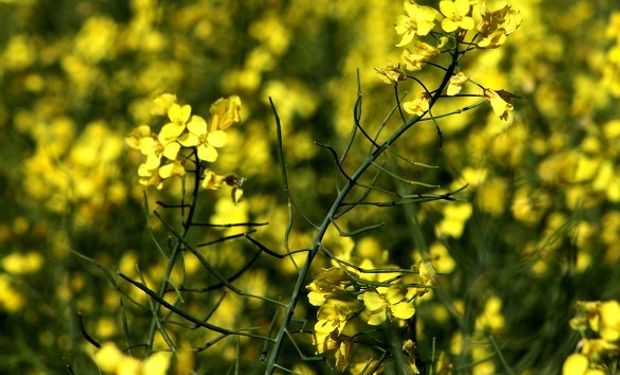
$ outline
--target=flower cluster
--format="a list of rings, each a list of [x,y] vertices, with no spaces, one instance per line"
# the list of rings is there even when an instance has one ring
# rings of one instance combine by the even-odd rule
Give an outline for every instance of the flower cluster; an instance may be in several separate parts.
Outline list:
[[[520,12],[508,5],[496,10],[488,11],[485,0],[448,0],[440,1],[437,9],[427,6],[418,5],[413,1],[405,0],[403,7],[406,14],[398,17],[395,24],[395,31],[401,38],[396,47],[405,47],[401,57],[403,67],[410,72],[418,71],[424,68],[431,59],[444,53],[461,54],[473,48],[496,48],[504,44],[506,38],[518,28],[522,20]],[[513,110],[510,93],[504,90],[495,91],[478,85],[484,91],[480,96],[490,103],[495,114],[502,120],[508,120]],[[424,116],[430,109],[430,92],[424,87],[424,91],[413,99],[403,103],[403,110],[411,115]],[[375,68],[383,82],[395,85],[408,78],[407,73],[400,68],[401,64],[389,64],[384,68]],[[470,81],[469,76],[458,70],[452,75],[446,90],[446,96],[458,96],[464,85]],[[470,30],[473,34],[471,41],[465,42],[465,38]]]
[[[170,363],[171,353],[162,352],[154,353],[142,361],[126,354],[119,350],[115,344],[108,342],[102,345],[93,355],[93,360],[104,374],[127,375],[166,375]]]
[[[617,358],[620,353],[620,303],[614,300],[609,301],[578,302],[576,315],[570,322],[571,328],[580,332],[582,338],[578,344],[578,351],[567,357],[563,367],[563,375],[603,375],[607,373],[605,369]]]
[[[388,321],[401,324],[415,315],[415,298],[425,295],[429,290],[426,286],[430,286],[435,278],[436,272],[430,262],[422,262],[417,273],[403,276],[402,272],[374,272],[375,268],[371,259],[364,259],[357,268],[347,267],[334,267],[324,270],[307,286],[309,303],[319,307],[315,329],[314,343],[318,354],[333,353],[336,367],[339,371],[343,371],[352,363],[353,343],[353,335],[359,332],[359,325],[363,323],[372,326],[379,326]]]
[[[161,189],[164,181],[173,176],[185,176],[187,166],[195,155],[194,163],[195,170],[201,170],[202,187],[208,189],[219,189],[224,183],[236,189],[237,194],[236,201],[241,197],[241,186],[242,180],[233,176],[226,177],[219,175],[207,167],[200,166],[215,162],[218,157],[218,150],[227,144],[227,135],[225,130],[234,124],[240,122],[241,101],[238,96],[218,99],[210,108],[211,118],[210,127],[203,117],[192,114],[192,109],[190,105],[182,105],[178,103],[175,95],[168,93],[162,93],[154,99],[153,114],[165,116],[167,121],[157,133],[147,124],[140,125],[131,132],[126,138],[126,142],[129,147],[139,150],[147,159],[137,168],[141,184]]]

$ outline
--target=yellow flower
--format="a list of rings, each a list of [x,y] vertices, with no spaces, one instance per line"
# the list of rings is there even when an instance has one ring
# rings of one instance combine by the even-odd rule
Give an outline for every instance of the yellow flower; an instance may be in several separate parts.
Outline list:
[[[407,16],[402,15],[398,17],[395,26],[396,33],[402,36],[401,41],[395,46],[401,47],[410,43],[414,38],[416,34],[422,36],[427,35],[434,27],[434,23],[437,13],[436,9],[426,6],[421,6],[415,3],[405,0],[404,6]]]
[[[211,123],[211,131],[224,130],[232,125],[232,124],[240,122],[241,99],[237,96],[232,96],[226,99],[222,98],[219,99],[211,105],[210,112],[212,116]]]
[[[425,92],[420,94],[417,98],[410,101],[402,102],[403,109],[408,113],[415,115],[421,116],[429,110],[430,100],[430,95]]]
[[[470,9],[470,3],[466,0],[457,0],[451,1],[449,0],[439,1],[439,7],[441,12],[445,17],[441,23],[442,29],[447,32],[452,32],[460,28],[466,30],[470,30],[474,28],[474,21],[472,17],[468,16]]]
[[[395,66],[389,63],[383,68],[374,68],[379,75],[381,80],[387,84],[394,84],[400,81],[406,80],[406,74],[401,70],[399,66]]]
[[[383,287],[377,288],[377,291],[368,291],[363,293],[361,297],[364,303],[368,317],[367,321],[369,325],[380,325],[390,316],[400,319],[409,319],[414,315],[415,311],[413,301],[409,301],[404,289],[398,286],[393,285],[387,288]]]
[[[164,125],[161,130],[159,134],[158,138],[165,141],[176,140],[184,131],[186,127],[186,124],[191,114],[191,107],[188,105],[179,106],[181,105],[174,103],[170,105],[170,106],[167,112],[170,122]]]
[[[224,180],[224,176],[219,175],[208,169],[205,169],[203,176],[203,180],[201,186],[206,189],[215,190],[219,189],[221,187]]]
[[[504,44],[507,39],[506,34],[501,30],[497,30],[485,36],[477,43],[478,47],[483,48],[496,48]]]
[[[317,315],[318,320],[314,327],[316,332],[327,333],[335,331],[339,334],[343,331],[348,321],[358,310],[357,301],[343,301],[335,299],[328,299],[320,308]]]
[[[166,179],[174,175],[181,176],[185,175],[185,168],[182,161],[176,160],[171,163],[165,164],[159,168],[159,175],[162,179]]]
[[[404,51],[402,55],[402,58],[405,63],[406,70],[415,71],[420,70],[426,65],[426,61],[440,53],[440,49],[424,42],[417,41],[413,47]]]
[[[138,167],[139,182],[141,185],[150,186],[155,186],[159,191],[163,186],[163,179],[159,174],[157,169],[149,169],[145,167],[145,162]]]
[[[602,302],[600,308],[600,334],[602,338],[610,342],[612,342],[620,340],[620,302],[611,300],[613,301]]]
[[[589,362],[587,357],[582,354],[574,353],[569,356],[565,361],[562,370],[562,375],[581,375],[585,374],[585,373],[588,368]]]
[[[498,90],[484,89],[484,96],[487,101],[489,101],[495,114],[502,120],[506,121],[512,113],[514,108],[512,104],[512,96],[513,96],[510,92],[503,90]]]
[[[98,367],[104,372],[108,373],[115,372],[119,365],[119,364],[125,356],[117,347],[114,343],[107,342],[102,345],[99,350],[94,353],[94,360]]]
[[[140,149],[139,142],[140,144],[140,139],[151,136],[152,134],[151,130],[149,126],[144,124],[133,129],[130,133],[125,139],[126,144],[131,148],[136,149]]]
[[[478,46],[482,48],[496,48],[502,45],[506,40],[508,35],[514,32],[520,25],[522,21],[522,17],[519,11],[512,9],[510,5],[506,5],[502,8],[494,11],[487,11],[484,3],[480,5],[482,9],[481,11],[482,21],[477,25],[477,29],[483,38],[478,42]]]
[[[161,137],[157,139],[152,136],[147,136],[140,139],[138,145],[141,152],[147,158],[144,164],[144,168],[151,170],[158,168],[160,165],[162,156],[170,160],[175,160],[180,149],[180,145],[174,141],[164,141]]]
[[[464,85],[470,78],[462,72],[459,72],[451,76],[446,92],[447,96],[453,96],[459,93]]]
[[[163,92],[155,97],[153,100],[153,107],[150,113],[157,115],[163,115],[167,113],[171,106],[176,103],[177,98],[174,94],[167,92]]]
[[[221,130],[217,130],[209,132],[207,129],[207,123],[201,116],[193,116],[187,126],[188,132],[179,138],[179,142],[186,147],[197,147],[197,151],[199,159],[208,162],[213,162],[217,159],[218,155],[216,148],[223,147],[227,142],[227,134]]]

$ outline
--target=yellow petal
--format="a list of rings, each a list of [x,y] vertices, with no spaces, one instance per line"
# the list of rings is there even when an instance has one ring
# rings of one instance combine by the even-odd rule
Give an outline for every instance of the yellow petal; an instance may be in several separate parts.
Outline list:
[[[473,18],[469,17],[465,17],[459,22],[459,26],[463,29],[468,30],[472,30],[474,27],[475,26]]]
[[[215,148],[207,145],[202,144],[198,146],[197,151],[198,149],[198,155],[199,159],[208,162],[213,162],[217,159],[218,155],[218,153]]]
[[[147,125],[140,125],[132,130],[131,132],[125,139],[126,144],[130,147],[136,149],[140,148],[139,144],[141,139],[147,137],[151,137],[151,128]]]
[[[386,321],[387,315],[386,310],[384,309],[380,309],[378,310],[373,312],[372,311],[367,323],[370,325],[379,325]]]
[[[97,365],[102,371],[110,373],[116,371],[117,368],[124,355],[116,346],[115,344],[107,342],[103,344],[99,350],[94,354],[94,360]]]
[[[176,103],[176,96],[173,94],[168,92],[164,92],[155,97],[153,101],[153,107],[151,113],[158,115],[163,115],[167,113],[172,104]]]
[[[168,116],[171,122],[175,122],[185,124],[189,118],[191,114],[191,105],[186,105],[180,106],[179,104],[173,103],[168,110]]]
[[[179,163],[169,163],[159,168],[159,176],[164,179],[166,179],[174,175],[182,176],[185,174],[185,170],[181,164]]]
[[[582,354],[574,353],[569,356],[564,363],[562,370],[562,375],[583,375],[588,367],[588,361],[587,357]]]
[[[455,31],[458,27],[458,24],[448,18],[444,18],[441,23],[442,29],[446,32],[451,32]]]
[[[600,312],[600,333],[602,338],[610,342],[614,342],[620,339],[620,304],[616,301],[609,301],[601,303]]]
[[[449,1],[445,0],[447,1],[441,1],[439,2],[439,6],[441,13],[447,17],[452,17],[452,16],[455,12],[455,7],[453,1]]]
[[[149,155],[155,153],[155,150],[158,142],[154,139],[151,137],[144,137],[139,140],[138,146],[141,153],[145,155]]]
[[[161,156],[152,154],[148,155],[146,160],[143,164],[143,168],[147,170],[152,170],[158,168],[161,162]]]
[[[469,13],[470,6],[468,0],[455,0],[454,3],[455,10],[458,15],[464,16]]]
[[[199,136],[203,135],[207,133],[207,124],[205,120],[201,116],[197,116],[196,115],[192,116],[190,121],[187,125],[188,130],[192,133],[198,136]]]
[[[180,145],[179,144],[175,142],[171,142],[164,146],[163,154],[167,159],[171,160],[175,160],[177,156],[180,149]]]
[[[148,357],[143,363],[143,373],[150,375],[165,375],[170,364],[170,360],[171,354],[164,352],[158,352]]]
[[[131,357],[126,356],[122,359],[118,365],[116,372],[116,375],[142,375],[141,363],[138,359]]]
[[[186,133],[184,134],[178,138],[178,142],[185,147],[192,147],[197,145],[201,142],[200,141],[198,137],[191,133]]]
[[[313,305],[314,306],[320,306],[324,304],[326,300],[325,298],[325,294],[323,293],[318,292],[314,291],[312,291],[308,293],[308,297],[309,303]]]
[[[201,185],[202,187],[206,189],[215,190],[219,189],[222,185],[223,180],[223,176],[220,176],[213,172],[207,169],[204,173],[203,176],[203,181]]]
[[[390,309],[394,317],[405,320],[410,318],[414,315],[415,311],[415,309],[412,302],[402,302],[391,306]]]
[[[158,135],[158,139],[161,143],[165,143],[177,140],[180,135],[182,134],[185,129],[185,125],[180,125],[176,123],[169,123],[164,125]]]
[[[365,305],[369,310],[373,310],[373,311],[381,308],[385,306],[385,302],[379,295],[379,294],[373,291],[363,293],[362,299]]]
[[[398,287],[394,286],[392,286],[387,289],[385,297],[386,301],[390,304],[396,304],[401,302],[406,299],[405,295],[402,290]]]
[[[314,327],[316,332],[319,333],[329,333],[335,331],[338,326],[338,324],[334,324],[334,322],[329,320],[318,320]]]

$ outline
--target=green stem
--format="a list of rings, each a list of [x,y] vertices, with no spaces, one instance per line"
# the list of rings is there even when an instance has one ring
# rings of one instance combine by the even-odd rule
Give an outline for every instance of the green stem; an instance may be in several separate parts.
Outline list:
[[[392,357],[394,360],[396,368],[396,374],[401,375],[414,375],[410,367],[408,359],[405,355],[402,346],[401,337],[397,333],[397,328],[391,321],[386,321],[383,326],[383,330],[389,344]]]
[[[274,343],[268,358],[265,374],[271,375],[275,369],[286,331],[293,317],[295,307],[301,295],[307,275],[309,271],[314,258],[318,252],[323,237],[332,221],[335,214],[346,197],[366,171],[381,154],[387,150],[412,126],[418,122],[425,113],[421,116],[414,116],[406,122],[397,130],[359,166],[336,197],[324,219],[317,231],[307,257],[300,271],[294,288],[291,297],[290,302],[287,307],[275,338]],[[452,57],[452,61],[447,69],[442,81],[435,93],[431,98],[429,108],[437,101],[447,85],[457,65],[459,56],[457,51]]]
[[[183,247],[183,244],[191,226],[196,207],[199,188],[200,186],[200,176],[202,169],[200,160],[198,159],[197,152],[194,150],[196,169],[194,178],[194,182],[192,194],[192,200],[186,220],[183,224],[183,229],[174,245],[165,270],[160,287],[157,294],[162,299],[168,287],[168,281],[176,263],[176,261]],[[155,333],[157,326],[157,322],[156,318],[153,318],[149,327],[146,346],[147,345],[146,355],[149,355],[152,351]],[[156,304],[154,314],[158,315],[160,310],[160,304]]]

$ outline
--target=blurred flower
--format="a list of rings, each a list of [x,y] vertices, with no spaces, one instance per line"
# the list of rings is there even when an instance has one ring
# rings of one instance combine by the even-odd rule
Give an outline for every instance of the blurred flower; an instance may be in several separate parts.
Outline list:
[[[452,32],[460,28],[466,30],[470,30],[474,28],[474,22],[472,17],[468,16],[470,9],[470,5],[468,0],[457,0],[451,1],[449,0],[439,1],[439,7],[441,12],[445,17],[441,23],[442,29],[446,32]]]
[[[414,289],[407,289],[394,285],[387,287],[380,287],[375,291],[368,291],[363,293],[361,297],[366,308],[365,312],[367,315],[367,323],[370,325],[380,325],[386,320],[388,316],[405,320],[410,318],[414,315],[415,311],[411,293]]]
[[[321,272],[306,288],[311,291],[308,294],[309,303],[315,306],[321,306],[330,298],[344,294],[343,293],[351,283],[350,279],[346,272],[343,269],[334,267]]]
[[[163,115],[167,114],[171,106],[176,103],[177,100],[176,95],[168,92],[163,92],[155,97],[153,100],[153,106],[150,113],[157,115]]]
[[[227,142],[227,134],[221,130],[217,130],[209,132],[207,128],[207,123],[202,117],[194,115],[187,125],[188,132],[179,138],[179,142],[186,147],[197,147],[197,151],[199,159],[208,162],[214,162],[217,158],[218,154],[216,149],[224,146]]]
[[[447,96],[453,96],[459,93],[464,85],[470,78],[462,72],[459,72],[451,76],[446,92]]]
[[[186,105],[180,106],[178,103],[172,103],[167,112],[170,122],[164,125],[159,133],[158,138],[163,141],[172,141],[177,139],[185,130],[187,121],[189,120],[191,113],[191,105]]]
[[[206,189],[215,190],[219,189],[222,185],[223,179],[224,181],[224,176],[221,176],[208,169],[205,169],[203,176],[203,180],[201,186]]]
[[[425,6],[421,6],[412,1],[405,0],[403,6],[408,16],[401,15],[398,17],[395,26],[396,34],[402,35],[401,41],[395,46],[400,47],[407,45],[412,41],[416,35],[425,36],[434,28],[434,21],[437,15],[437,11],[431,7]]]
[[[143,164],[143,167],[148,170],[154,170],[160,166],[162,157],[165,157],[170,160],[175,160],[180,149],[180,144],[172,139],[168,140],[164,137],[160,136],[156,138],[149,132],[147,135],[139,139],[138,144],[140,152],[146,156],[146,160]],[[137,131],[143,134],[147,134],[145,127]]]
[[[356,301],[344,301],[332,298],[327,300],[319,309],[317,316],[318,320],[314,327],[316,332],[327,333],[335,331],[339,334],[341,334],[350,318],[359,311],[359,309]]]
[[[493,11],[487,12],[486,5],[483,1],[481,4],[481,13],[482,19],[477,26],[477,30],[481,33],[482,38],[478,43],[479,48],[496,48],[505,43],[507,36],[513,33],[520,25],[522,21],[521,13],[518,10],[512,9],[510,5],[506,5],[500,9]]]
[[[226,99],[222,98],[219,99],[211,105],[210,112],[212,116],[211,123],[211,131],[214,132],[218,130],[224,130],[231,126],[232,124],[240,122],[241,99],[235,95]]]
[[[403,102],[402,106],[405,111],[406,112],[414,115],[421,116],[429,110],[430,102],[430,95],[424,91],[423,93],[419,94],[418,97],[412,100]]]
[[[109,342],[105,342],[93,355],[93,360],[104,373],[120,375],[166,375],[170,363],[171,353],[161,352],[154,353],[142,361],[125,354],[117,348],[116,344]]]
[[[498,90],[484,89],[484,95],[485,99],[490,103],[495,114],[502,120],[507,121],[512,113],[514,108],[512,104],[512,99],[513,95],[509,92],[504,90]]]
[[[393,64],[388,63],[385,67],[381,68],[374,68],[379,75],[380,79],[387,84],[396,84],[400,81],[403,81],[407,79],[406,73],[401,70],[399,65],[394,66]]]
[[[405,63],[406,70],[414,71],[421,70],[425,66],[427,61],[431,58],[435,56],[439,55],[441,47],[435,47],[429,44],[424,42],[417,41],[412,47],[407,49],[403,51],[402,58]]]

